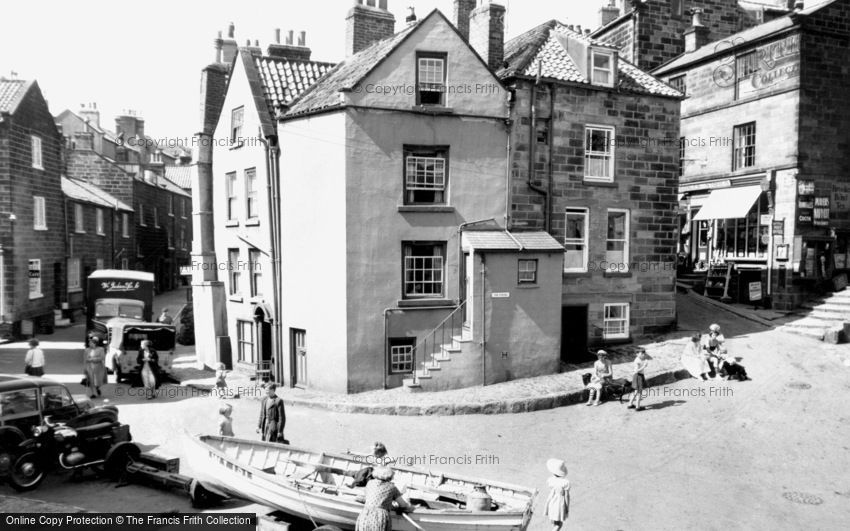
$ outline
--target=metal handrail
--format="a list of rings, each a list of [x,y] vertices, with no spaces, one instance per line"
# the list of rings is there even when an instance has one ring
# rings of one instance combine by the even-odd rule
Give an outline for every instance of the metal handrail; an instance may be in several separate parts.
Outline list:
[[[421,346],[425,352],[429,349],[427,347],[429,338],[431,337],[432,351],[436,342],[436,336],[439,331],[441,340],[440,345],[445,344],[445,339],[446,323],[451,321],[449,328],[449,336],[451,340],[455,327],[455,316],[465,307],[466,299],[458,304],[458,306],[430,332],[424,338],[414,345],[412,352],[413,382],[415,385],[417,382],[417,374],[416,370],[417,364],[417,354]],[[462,330],[463,322],[461,321],[460,325]],[[435,352],[431,353],[432,360]]]

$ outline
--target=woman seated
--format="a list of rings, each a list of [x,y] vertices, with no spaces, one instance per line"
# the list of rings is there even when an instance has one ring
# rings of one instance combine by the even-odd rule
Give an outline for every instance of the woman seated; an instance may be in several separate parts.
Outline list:
[[[598,359],[594,364],[592,377],[587,387],[589,391],[587,406],[599,406],[601,402],[602,389],[604,385],[610,382],[613,377],[613,368],[608,354],[604,349],[597,352]]]

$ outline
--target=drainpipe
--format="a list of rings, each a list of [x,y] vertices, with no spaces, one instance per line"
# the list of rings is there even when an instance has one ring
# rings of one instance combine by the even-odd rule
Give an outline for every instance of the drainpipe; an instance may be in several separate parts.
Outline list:
[[[531,84],[529,132],[529,148],[528,175],[527,184],[530,189],[544,196],[544,210],[543,214],[544,218],[544,226],[548,226],[548,213],[546,210],[548,202],[548,195],[547,190],[534,184],[535,169],[534,171],[536,146],[536,125],[537,121],[536,112],[536,107],[537,87],[539,84],[541,73],[542,63],[538,63],[538,69],[537,78],[532,86]]]
[[[495,221],[495,218],[488,218],[470,222],[466,222],[459,225],[457,232],[458,238],[458,258],[459,262],[458,273],[458,284],[459,288],[458,295],[458,301],[463,296],[462,289],[464,280],[460,272],[461,271],[460,262],[463,256],[462,245],[462,233],[465,227],[489,221]]]
[[[485,255],[483,252],[481,255],[481,310],[482,318],[481,327],[482,339],[481,343],[482,351],[482,385],[486,385],[486,302],[486,290],[485,286],[486,278],[486,266]]]
[[[546,197],[546,207],[545,230],[549,234],[551,227],[551,220],[553,213],[552,205],[554,190],[554,171],[553,167],[554,145],[554,122],[555,100],[555,84],[551,82],[548,84],[550,103],[547,138],[549,146],[548,163],[548,181],[547,183],[548,189]]]
[[[67,272],[70,256],[71,258],[71,236],[69,232],[68,213],[68,200],[66,196],[63,200],[65,239],[65,276],[67,279]],[[67,282],[64,282],[64,302],[69,302],[69,298]],[[61,280],[53,278],[54,285]]]
[[[277,159],[279,155],[279,147],[276,141],[264,139],[261,131],[258,139],[263,145],[265,149],[265,155],[268,204],[269,208],[270,248],[270,259],[272,270],[272,307],[274,313],[272,323],[272,355],[275,362],[275,380],[279,375],[282,381],[283,357],[280,351],[282,344],[280,296],[279,262],[278,241],[280,228],[278,214],[278,193],[277,186],[279,179],[276,178],[278,170]]]
[[[513,113],[515,106],[515,88],[510,93],[508,105],[508,117],[504,123],[507,132],[506,155],[506,176],[505,174],[506,184],[505,213],[505,228],[510,231],[511,225],[512,188],[512,179],[511,175],[513,158],[511,148],[512,150],[513,118]]]

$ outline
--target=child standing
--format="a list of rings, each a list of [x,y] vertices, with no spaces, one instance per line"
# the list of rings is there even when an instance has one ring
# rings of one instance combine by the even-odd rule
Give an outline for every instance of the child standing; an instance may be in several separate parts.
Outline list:
[[[567,477],[567,467],[563,460],[553,458],[547,461],[547,469],[554,475],[548,479],[547,483],[550,489],[546,504],[546,514],[553,526],[552,531],[559,531],[568,517],[570,500],[569,495],[570,483]]]
[[[216,392],[219,398],[225,398],[227,393],[227,385],[226,381],[227,371],[223,363],[218,363],[216,367],[216,380],[215,384],[216,388]]]
[[[629,403],[628,408],[638,411],[643,411],[645,408],[641,406],[641,402],[643,391],[646,387],[646,381],[644,372],[648,364],[649,357],[645,351],[640,349],[634,361],[633,370],[632,384],[634,391]]]
[[[229,437],[233,437],[234,433],[232,429],[232,405],[226,404],[219,408],[219,435]]]
[[[28,341],[30,347],[25,356],[25,372],[27,375],[40,377],[44,375],[45,360],[43,351],[38,347],[39,341],[34,338]]]

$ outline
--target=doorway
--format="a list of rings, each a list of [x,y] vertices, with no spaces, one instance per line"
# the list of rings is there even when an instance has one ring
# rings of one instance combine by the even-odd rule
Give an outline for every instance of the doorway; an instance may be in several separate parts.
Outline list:
[[[307,384],[306,331],[294,328],[290,330],[290,353],[292,369],[292,386],[304,388]]]
[[[561,362],[571,364],[582,363],[596,358],[590,355],[587,348],[588,340],[588,306],[563,306],[562,308]]]

